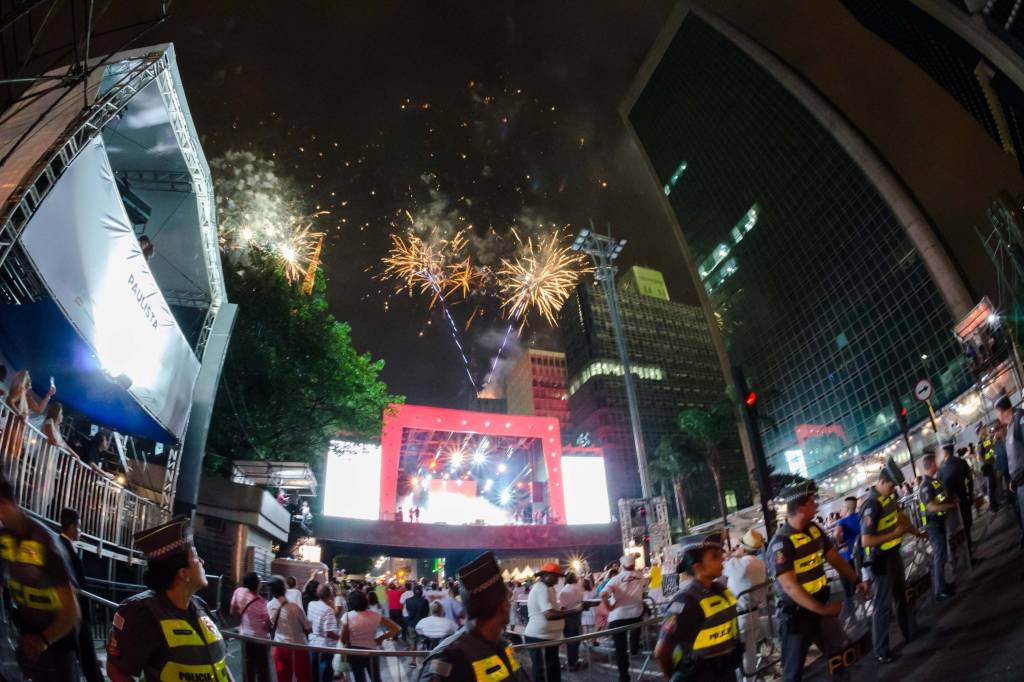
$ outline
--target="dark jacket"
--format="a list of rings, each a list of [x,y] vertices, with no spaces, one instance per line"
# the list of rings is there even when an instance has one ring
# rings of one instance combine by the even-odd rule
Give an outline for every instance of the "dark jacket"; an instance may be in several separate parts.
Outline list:
[[[1024,411],[1014,408],[1011,422],[1007,427],[1006,446],[1009,475],[1015,486],[1024,485]]]

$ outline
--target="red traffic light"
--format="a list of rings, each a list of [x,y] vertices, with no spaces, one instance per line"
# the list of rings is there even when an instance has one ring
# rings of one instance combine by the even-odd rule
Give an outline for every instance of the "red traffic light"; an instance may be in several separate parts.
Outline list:
[[[744,402],[749,407],[754,407],[757,401],[757,395],[755,391],[750,391],[747,395]]]
[[[900,409],[899,416],[904,419],[906,418],[908,414],[908,410],[905,406],[901,406]]]

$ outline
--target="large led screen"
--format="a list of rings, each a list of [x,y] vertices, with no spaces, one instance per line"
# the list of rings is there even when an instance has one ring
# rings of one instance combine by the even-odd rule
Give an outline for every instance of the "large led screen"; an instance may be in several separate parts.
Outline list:
[[[565,503],[566,523],[570,525],[609,523],[611,519],[608,498],[607,483],[603,456],[576,456],[564,455],[561,457],[565,495]]]
[[[323,515],[378,521],[381,489],[381,445],[343,441],[331,441],[327,459],[324,490]]]

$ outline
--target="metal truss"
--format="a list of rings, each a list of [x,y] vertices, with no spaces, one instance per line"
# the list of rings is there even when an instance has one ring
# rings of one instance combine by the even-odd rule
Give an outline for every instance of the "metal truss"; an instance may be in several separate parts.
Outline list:
[[[161,493],[161,500],[160,505],[162,510],[168,514],[172,513],[180,464],[181,446],[169,448],[165,472],[165,476]]]
[[[123,170],[115,172],[117,176],[123,179],[134,189],[139,189],[151,191],[160,191],[189,193],[193,191],[192,176],[187,172],[148,170]]]

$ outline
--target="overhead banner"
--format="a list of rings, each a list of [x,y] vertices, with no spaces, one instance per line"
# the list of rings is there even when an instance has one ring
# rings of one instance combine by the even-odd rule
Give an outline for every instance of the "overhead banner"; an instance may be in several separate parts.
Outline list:
[[[146,262],[125,211],[101,137],[95,137],[67,169],[31,219],[21,238],[22,244],[60,309],[93,352],[109,379],[127,390],[134,400],[171,435],[178,439],[184,435],[200,365],[170,310]]]

